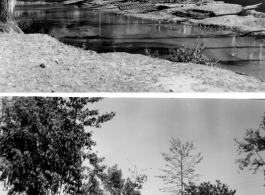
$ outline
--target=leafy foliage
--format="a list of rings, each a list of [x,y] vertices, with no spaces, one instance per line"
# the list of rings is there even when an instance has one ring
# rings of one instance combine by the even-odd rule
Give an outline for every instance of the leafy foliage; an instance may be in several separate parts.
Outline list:
[[[143,172],[147,170],[147,167],[146,169],[142,169],[139,173],[137,170],[137,166],[133,164],[128,160],[134,167],[134,169],[129,169],[129,171],[132,175],[131,177],[133,181],[132,184],[133,182],[133,188],[140,189],[142,189],[143,185],[147,180],[147,176],[146,174],[142,174],[141,172]],[[151,167],[150,169],[152,169]],[[139,174],[140,172],[141,174]]]
[[[123,179],[122,174],[122,170],[117,168],[119,167],[117,165],[113,165],[115,166],[108,168],[108,170],[103,181],[104,189],[109,192],[110,192],[111,195],[139,195],[141,194],[139,190],[142,189],[143,184],[147,181],[147,176],[144,174],[140,174],[135,177],[135,175],[131,178]]]
[[[209,182],[205,183],[207,182],[202,183],[198,186],[197,186],[193,183],[190,182],[188,186],[186,187],[185,188],[185,195],[234,195],[236,192],[236,190],[229,190],[229,188],[227,185],[223,184],[218,180],[216,180],[217,184],[218,185],[214,185]]]
[[[43,34],[50,34],[52,27],[51,23],[47,19],[37,18],[39,17],[35,17],[31,19],[24,19],[17,21],[18,25],[22,31],[26,34],[38,33]]]
[[[175,49],[169,49],[170,53],[170,55],[169,60],[175,62],[193,63],[198,64],[203,64],[203,65],[219,67],[218,61],[214,62],[209,58],[202,53],[203,49],[204,49],[205,43],[204,41],[200,43],[197,41],[194,48],[190,48],[185,45],[183,45],[179,48]]]
[[[242,170],[247,167],[250,167],[249,170],[253,170],[254,175],[258,170],[260,170],[265,164],[265,162],[260,153],[265,151],[265,136],[262,136],[262,132],[260,132],[265,130],[265,116],[263,116],[263,118],[262,122],[257,130],[251,129],[247,129],[245,134],[244,141],[240,142],[239,141],[235,139],[236,143],[238,146],[238,154],[240,155],[243,153],[247,155],[243,158],[237,159],[235,162],[239,164],[239,168]],[[264,175],[265,177],[265,169],[263,169]]]
[[[101,124],[110,120],[115,116],[113,112],[100,115],[97,110],[86,108],[87,104],[100,101],[103,98],[80,98],[42,97],[13,97],[11,98],[2,98],[0,122],[0,157],[1,161],[0,170],[0,181],[2,181],[9,194],[25,193],[29,195],[43,195],[49,192],[53,194],[60,192],[61,188],[67,194],[73,194],[81,191],[82,181],[85,176],[83,173],[87,168],[81,164],[84,160],[88,160],[97,172],[103,171],[105,167],[98,164],[104,159],[98,158],[95,153],[91,152],[91,147],[97,145],[92,139],[92,132],[85,131],[84,126],[96,127],[100,127]]]
[[[82,190],[82,194],[87,195],[104,195],[104,193],[103,189],[101,189],[99,180],[97,178],[95,174],[90,174],[89,177],[89,181],[84,184],[83,185]]]
[[[122,177],[122,170],[117,168],[119,167],[117,165],[113,165],[115,166],[108,168],[106,178],[104,182],[105,189],[111,193],[113,195],[119,195],[123,192],[122,191],[124,184],[124,179]]]
[[[197,155],[190,155],[190,152],[195,149],[196,149],[193,144],[193,142],[187,142],[183,145],[179,139],[174,139],[174,137],[171,141],[171,144],[170,153],[163,152],[161,153],[163,157],[167,163],[166,166],[170,169],[162,169],[162,171],[166,174],[161,176],[156,176],[162,179],[167,184],[174,185],[172,186],[163,188],[162,191],[166,192],[170,192],[173,194],[183,194],[184,192],[184,186],[186,186],[188,182],[195,181],[200,176],[199,174],[195,174],[195,165],[199,163],[200,163],[203,158],[199,152]]]
[[[122,194],[125,195],[141,195],[141,192],[138,190],[142,188],[142,186],[140,187],[136,187],[135,181],[134,183],[130,178],[127,178],[126,183],[125,181],[123,192]],[[145,179],[144,183],[146,181]]]

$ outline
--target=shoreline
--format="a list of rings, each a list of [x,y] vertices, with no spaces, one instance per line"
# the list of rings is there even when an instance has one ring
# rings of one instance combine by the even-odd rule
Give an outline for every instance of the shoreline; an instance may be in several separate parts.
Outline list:
[[[218,35],[222,36],[235,35],[248,36],[253,38],[257,38],[257,37],[250,35],[252,34],[248,31],[239,32],[239,27],[232,26],[225,27],[225,25],[221,23],[221,24],[215,23],[217,24],[206,24],[202,22],[198,22],[201,20],[191,20],[194,22],[187,22],[187,18],[179,17],[175,17],[169,14],[163,13],[162,11],[162,14],[157,12],[158,11],[143,13],[138,13],[127,11],[122,11],[117,8],[109,8],[108,9],[109,5],[108,3],[107,5],[96,8],[90,9],[96,11],[103,12],[107,12],[119,15],[122,15],[136,18],[146,20],[151,20],[159,22],[160,21],[164,21],[171,22],[171,25],[178,24],[182,24],[199,27],[207,28],[207,26],[211,29],[213,28],[214,33],[221,29],[221,34],[215,34]],[[221,67],[219,68],[224,69],[230,71],[231,71],[237,74],[246,76],[253,77],[261,81],[261,82],[265,82],[265,80],[261,79],[251,75],[249,75],[243,72],[235,71],[227,69],[225,67]],[[257,12],[253,11],[256,13],[263,14],[264,16],[264,37],[265,39],[265,13]],[[230,4],[220,2],[216,2],[213,4],[218,5],[228,5]],[[94,35],[93,35],[90,37],[98,37]],[[162,26],[164,25],[162,24],[157,24]],[[262,38],[260,35],[258,38]],[[237,28],[236,31],[233,29]],[[188,7],[193,7],[189,5]],[[238,4],[234,4],[232,5],[236,5]]]
[[[165,93],[172,92],[176,93],[191,92],[265,92],[265,83],[258,78],[240,73],[236,73],[226,69],[197,64],[172,62],[139,54],[120,53],[120,52],[98,54],[94,51],[86,50],[67,45],[54,38],[44,34],[0,34],[0,70],[0,88],[1,92],[99,92],[161,92]]]
[[[158,92],[162,93],[215,92],[265,92],[265,83],[254,77],[237,74],[229,70],[197,64],[183,63],[177,63],[150,57],[139,54],[119,53],[105,53],[99,54],[93,51],[85,50],[63,44],[56,39],[44,34],[0,34],[0,70],[0,89],[2,93],[23,92],[44,92],[48,93],[55,92],[66,93],[80,92],[78,93],[91,92]]]
[[[167,9],[159,11],[155,11],[144,13],[137,12],[133,11],[122,11],[117,8],[108,8],[109,4],[96,8],[91,9],[95,10],[114,13],[116,14],[129,16],[142,19],[148,19],[158,21],[165,21],[175,23],[207,28],[216,32],[221,31],[228,33],[235,34],[238,36],[247,36],[261,39],[265,37],[265,13],[255,11],[251,10],[246,10],[241,6],[237,4],[231,4],[220,2],[215,2],[204,5],[199,6],[191,5],[183,5],[181,4],[177,7]],[[192,19],[194,18],[175,16],[174,13],[182,10],[188,11],[192,10],[204,12],[216,12],[216,16],[212,17],[207,17],[203,19]],[[224,12],[228,7],[232,7],[231,10]]]

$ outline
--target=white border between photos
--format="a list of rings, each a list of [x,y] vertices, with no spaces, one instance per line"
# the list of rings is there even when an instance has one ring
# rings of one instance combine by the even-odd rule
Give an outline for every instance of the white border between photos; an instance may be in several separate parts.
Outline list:
[[[194,98],[215,99],[264,99],[265,101],[265,93],[197,93],[199,92],[193,93],[151,93],[153,92],[147,93],[114,93],[116,92],[108,93],[103,93],[99,92],[101,93],[0,93],[0,96],[32,96],[53,97],[100,97],[121,98]]]

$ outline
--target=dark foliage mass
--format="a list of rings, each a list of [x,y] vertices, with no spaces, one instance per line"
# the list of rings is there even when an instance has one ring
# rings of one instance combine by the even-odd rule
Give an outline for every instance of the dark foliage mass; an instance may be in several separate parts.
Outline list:
[[[262,154],[265,150],[265,138],[264,134],[265,128],[265,116],[263,116],[263,119],[261,123],[259,128],[255,130],[256,129],[247,129],[245,134],[244,141],[241,141],[235,140],[237,145],[238,145],[238,151],[239,155],[245,154],[245,157],[236,160],[236,164],[237,162],[239,164],[239,168],[242,170],[245,168],[249,167],[249,170],[253,171],[255,173],[258,171],[263,171],[265,178],[265,168],[264,170],[265,162]]]
[[[108,168],[107,175],[106,173],[106,178],[104,183],[105,185],[105,189],[111,193],[111,194],[116,195],[120,195],[122,192],[123,187],[124,183],[124,179],[122,177],[122,170],[119,170],[116,164],[115,166]]]
[[[142,185],[146,182],[147,178],[147,176],[143,174],[140,174],[135,177],[124,179],[122,175],[122,170],[117,167],[119,166],[115,165],[113,166],[108,168],[106,172],[101,172],[101,174],[91,174],[89,175],[89,179],[85,184],[83,187],[82,194],[85,195],[102,195],[106,194],[106,192],[112,195],[141,195],[140,191],[138,190],[142,189]]]
[[[216,181],[218,185],[211,184],[210,182],[206,182],[202,183],[201,184],[197,186],[193,183],[190,182],[188,186],[186,186],[185,191],[185,195],[234,195],[236,192],[236,190],[231,190],[227,185],[223,184],[218,180]]]
[[[50,34],[50,32],[52,28],[51,22],[49,20],[36,17],[35,17],[31,19],[22,19],[17,22],[20,29],[26,34],[32,34],[36,33],[43,34]]]
[[[122,174],[122,170],[118,169],[118,167],[119,166],[115,165],[112,167],[108,168],[108,169],[104,183],[104,185],[105,189],[113,195],[139,195],[141,194],[139,190],[139,189],[143,189],[142,188],[143,183],[145,183],[147,179],[147,176],[143,174],[138,174],[131,179],[131,178],[123,179]]]
[[[1,104],[0,127],[0,155],[1,159],[0,170],[0,180],[8,191],[8,194],[26,193],[28,195],[42,195],[50,193],[55,194],[62,190],[67,194],[78,194],[82,189],[82,181],[85,176],[84,171],[89,168],[82,165],[83,160],[88,160],[94,171],[93,173],[99,175],[106,167],[98,165],[103,159],[97,157],[97,155],[91,151],[91,147],[96,144],[92,139],[92,132],[85,131],[84,126],[95,127],[100,127],[101,124],[112,119],[115,115],[113,112],[100,115],[98,110],[87,108],[87,105],[98,102],[102,98],[79,98],[41,97],[13,97],[11,98],[1,98]]]

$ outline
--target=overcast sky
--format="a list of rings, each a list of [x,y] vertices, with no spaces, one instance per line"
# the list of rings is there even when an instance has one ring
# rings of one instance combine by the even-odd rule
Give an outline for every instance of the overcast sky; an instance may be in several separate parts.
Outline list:
[[[170,142],[171,138],[179,138],[183,142],[192,141],[197,148],[194,152],[194,154],[201,152],[204,158],[201,163],[196,165],[196,173],[204,175],[200,178],[199,182],[210,182],[214,183],[217,179],[230,186],[231,189],[237,189],[236,195],[248,195],[250,194],[261,195],[265,194],[264,180],[262,172],[255,174],[248,170],[242,171],[238,173],[239,169],[237,164],[234,163],[236,158],[238,158],[234,139],[242,140],[245,134],[246,128],[258,128],[265,111],[265,101],[255,100],[233,100],[199,99],[151,99],[109,98],[91,106],[99,108],[100,112],[108,112],[113,111],[117,113],[113,120],[104,124],[101,129],[94,129],[93,139],[98,142],[95,148],[99,153],[100,156],[105,157],[105,164],[111,166],[117,163],[119,167],[123,170],[124,176],[130,176],[128,169],[133,167],[130,162],[137,165],[138,170],[149,169],[143,173],[148,174],[148,180],[142,191],[142,195],[148,195],[169,194],[158,191],[165,186],[160,178],[154,177],[163,174],[159,169],[165,168],[165,162],[160,152],[167,152],[170,147]]]
[[[200,178],[199,182],[208,182],[215,183],[216,178],[227,185],[232,189],[237,189],[236,195],[264,195],[265,191],[263,173],[254,174],[250,171],[246,170],[239,173],[238,165],[234,163],[236,158],[238,158],[234,139],[242,140],[244,136],[246,128],[258,128],[265,111],[265,101],[257,100],[234,100],[202,99],[156,99],[140,98],[136,99],[124,98],[107,98],[100,102],[88,106],[91,108],[98,108],[101,113],[113,111],[116,112],[116,116],[110,121],[102,125],[101,129],[93,129],[93,138],[98,144],[93,150],[98,151],[99,157],[105,157],[104,165],[111,166],[118,164],[118,167],[122,169],[124,177],[130,176],[128,169],[134,169],[130,162],[137,165],[138,171],[148,168],[144,173],[148,175],[148,180],[142,191],[142,195],[166,195],[170,194],[158,191],[165,186],[160,178],[154,177],[164,173],[158,169],[165,169],[165,162],[160,152],[165,152],[169,151],[171,138],[179,138],[182,142],[193,141],[195,147],[197,147],[193,154],[200,152],[204,158],[201,163],[196,165],[196,173],[204,175]],[[2,191],[1,194],[7,194]]]

